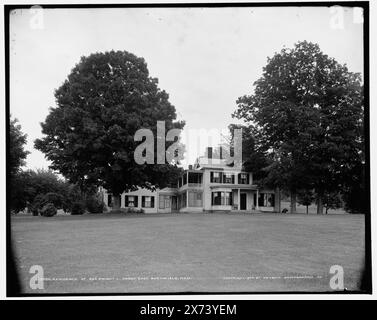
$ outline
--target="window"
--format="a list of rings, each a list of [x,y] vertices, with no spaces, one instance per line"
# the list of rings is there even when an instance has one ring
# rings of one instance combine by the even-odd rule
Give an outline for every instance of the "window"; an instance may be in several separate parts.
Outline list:
[[[227,205],[232,205],[232,193],[230,192],[224,192],[224,204]]]
[[[260,193],[259,196],[258,200],[258,204],[259,206],[268,207],[273,207],[274,205],[274,201],[275,195],[272,193]]]
[[[212,192],[212,205],[231,205],[233,204],[232,197],[232,192]]]
[[[197,184],[201,184],[202,173],[201,175],[201,173],[189,172],[188,181],[188,183]]]
[[[137,207],[138,205],[138,196],[125,196],[125,207]]]
[[[154,196],[142,196],[142,207],[147,208],[154,208]]]
[[[212,195],[212,205],[221,205],[221,192],[213,192]]]
[[[189,191],[188,194],[188,206],[191,207],[201,207],[202,205],[202,192],[194,191]]]
[[[245,173],[240,173],[238,177],[238,183],[241,184],[249,184],[249,174]]]
[[[234,175],[230,173],[224,173],[223,176],[223,183],[231,184],[234,183]]]
[[[222,173],[220,172],[211,172],[210,175],[210,182],[217,183],[221,183],[221,179]]]
[[[160,195],[159,198],[159,209],[171,208],[170,207],[170,196],[168,196]]]

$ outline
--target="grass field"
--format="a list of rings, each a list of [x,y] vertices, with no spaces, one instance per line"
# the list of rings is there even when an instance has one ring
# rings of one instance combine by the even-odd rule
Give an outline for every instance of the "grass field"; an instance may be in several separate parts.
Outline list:
[[[330,267],[335,264],[344,267],[344,284],[347,289],[355,290],[359,288],[364,256],[364,215],[324,215],[232,214],[218,213],[214,214],[190,213],[191,214],[113,215],[57,216],[49,218],[26,216],[15,216],[11,218],[12,233],[18,267],[24,293],[79,293],[194,292],[329,291]],[[32,290],[29,285],[31,275],[29,271],[32,265],[43,266],[45,280],[43,289]]]

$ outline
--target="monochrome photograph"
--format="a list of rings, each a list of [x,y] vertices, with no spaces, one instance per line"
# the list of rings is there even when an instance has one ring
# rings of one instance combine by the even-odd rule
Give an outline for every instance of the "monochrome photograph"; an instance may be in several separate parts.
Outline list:
[[[6,167],[7,229],[7,296],[175,294],[232,294],[371,293],[369,137],[369,7],[367,2],[337,3],[244,3],[120,5],[5,5],[7,99],[6,103],[7,139]]]

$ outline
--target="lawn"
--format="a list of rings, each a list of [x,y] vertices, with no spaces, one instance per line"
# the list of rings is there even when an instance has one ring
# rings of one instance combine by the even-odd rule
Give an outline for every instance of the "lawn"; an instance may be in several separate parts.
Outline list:
[[[364,257],[364,215],[303,215],[259,214],[191,213],[186,214],[57,216],[50,218],[26,216],[14,216],[11,220],[12,234],[18,268],[25,293],[72,293],[201,292],[318,291],[329,291],[330,267],[335,264],[344,267],[344,284],[347,289],[355,290],[359,289]],[[29,285],[31,275],[29,271],[32,265],[43,266],[45,280],[43,289],[32,290]]]

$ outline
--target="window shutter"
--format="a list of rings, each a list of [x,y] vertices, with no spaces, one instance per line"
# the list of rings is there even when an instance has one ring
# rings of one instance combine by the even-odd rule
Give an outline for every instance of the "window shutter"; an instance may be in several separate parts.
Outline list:
[[[137,207],[138,207],[138,196],[134,196],[134,206]]]
[[[152,196],[151,197],[151,208],[154,208],[154,198],[156,197]]]
[[[248,185],[250,180],[249,179],[250,175],[251,174],[247,173],[247,183]]]
[[[125,207],[129,206],[128,205],[128,196],[125,196]]]
[[[235,176],[236,175],[232,174],[232,184],[236,183],[235,182]]]
[[[145,207],[145,196],[142,196],[142,207]]]
[[[211,170],[210,175],[210,182],[213,182],[213,173]]]

